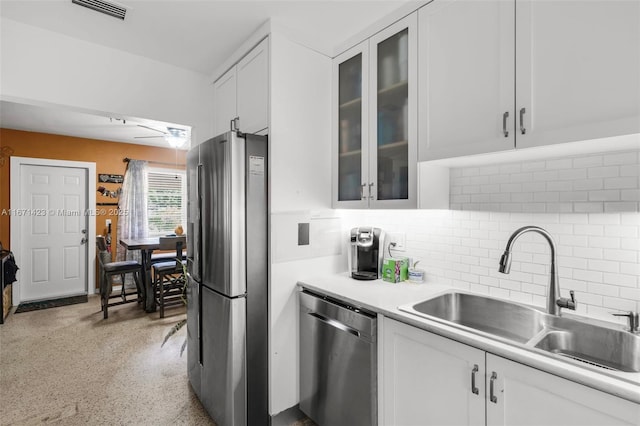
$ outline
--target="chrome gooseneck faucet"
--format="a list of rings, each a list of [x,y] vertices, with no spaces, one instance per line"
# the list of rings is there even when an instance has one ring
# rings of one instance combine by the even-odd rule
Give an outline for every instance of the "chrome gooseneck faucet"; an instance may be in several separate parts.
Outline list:
[[[575,299],[573,290],[570,291],[571,299],[560,297],[560,292],[557,267],[557,257],[555,244],[553,239],[549,233],[542,228],[535,226],[526,226],[516,230],[511,236],[508,241],[504,252],[500,259],[499,272],[509,274],[511,266],[511,254],[512,247],[516,239],[525,233],[532,232],[542,235],[549,244],[551,251],[550,280],[547,303],[547,313],[558,316],[561,314],[561,308],[565,308],[575,310],[577,303]]]

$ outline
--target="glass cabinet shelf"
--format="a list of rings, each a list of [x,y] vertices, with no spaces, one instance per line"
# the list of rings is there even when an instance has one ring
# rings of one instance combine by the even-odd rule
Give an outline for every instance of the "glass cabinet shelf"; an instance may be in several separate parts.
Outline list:
[[[361,104],[362,100],[362,98],[357,98],[350,100],[338,106],[342,109],[345,108],[352,108],[357,106],[358,108]]]

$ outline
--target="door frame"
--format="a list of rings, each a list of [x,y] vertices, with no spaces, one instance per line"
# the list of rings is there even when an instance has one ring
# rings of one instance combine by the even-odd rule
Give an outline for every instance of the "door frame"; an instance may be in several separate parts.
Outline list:
[[[10,209],[20,208],[22,186],[20,176],[22,165],[28,165],[85,169],[87,173],[87,208],[89,212],[95,213],[96,193],[90,189],[96,188],[96,162],[89,162],[22,157],[12,156],[10,166]],[[96,226],[95,214],[88,214],[87,219],[87,241],[88,247],[86,263],[87,281],[87,293],[95,290],[95,266],[96,248],[95,244]],[[22,249],[21,221],[22,217],[17,215],[10,218],[10,226],[11,248],[14,253],[20,254]],[[13,305],[17,305],[21,302],[20,279],[18,274],[17,281],[13,283],[12,300]]]

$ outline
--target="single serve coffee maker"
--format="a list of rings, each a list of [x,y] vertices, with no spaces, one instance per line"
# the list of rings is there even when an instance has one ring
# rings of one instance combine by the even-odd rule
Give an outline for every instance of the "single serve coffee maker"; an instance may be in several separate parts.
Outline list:
[[[369,227],[359,227],[351,229],[350,234],[350,245],[348,261],[350,274],[352,278],[359,280],[373,280],[381,278],[381,271],[383,260],[385,244],[385,232],[379,228]]]

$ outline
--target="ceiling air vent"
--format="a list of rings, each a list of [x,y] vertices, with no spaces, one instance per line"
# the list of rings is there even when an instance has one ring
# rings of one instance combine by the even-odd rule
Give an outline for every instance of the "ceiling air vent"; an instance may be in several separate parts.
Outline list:
[[[127,11],[125,7],[112,3],[106,1],[98,0],[72,0],[72,3],[83,6],[102,13],[124,20]]]

